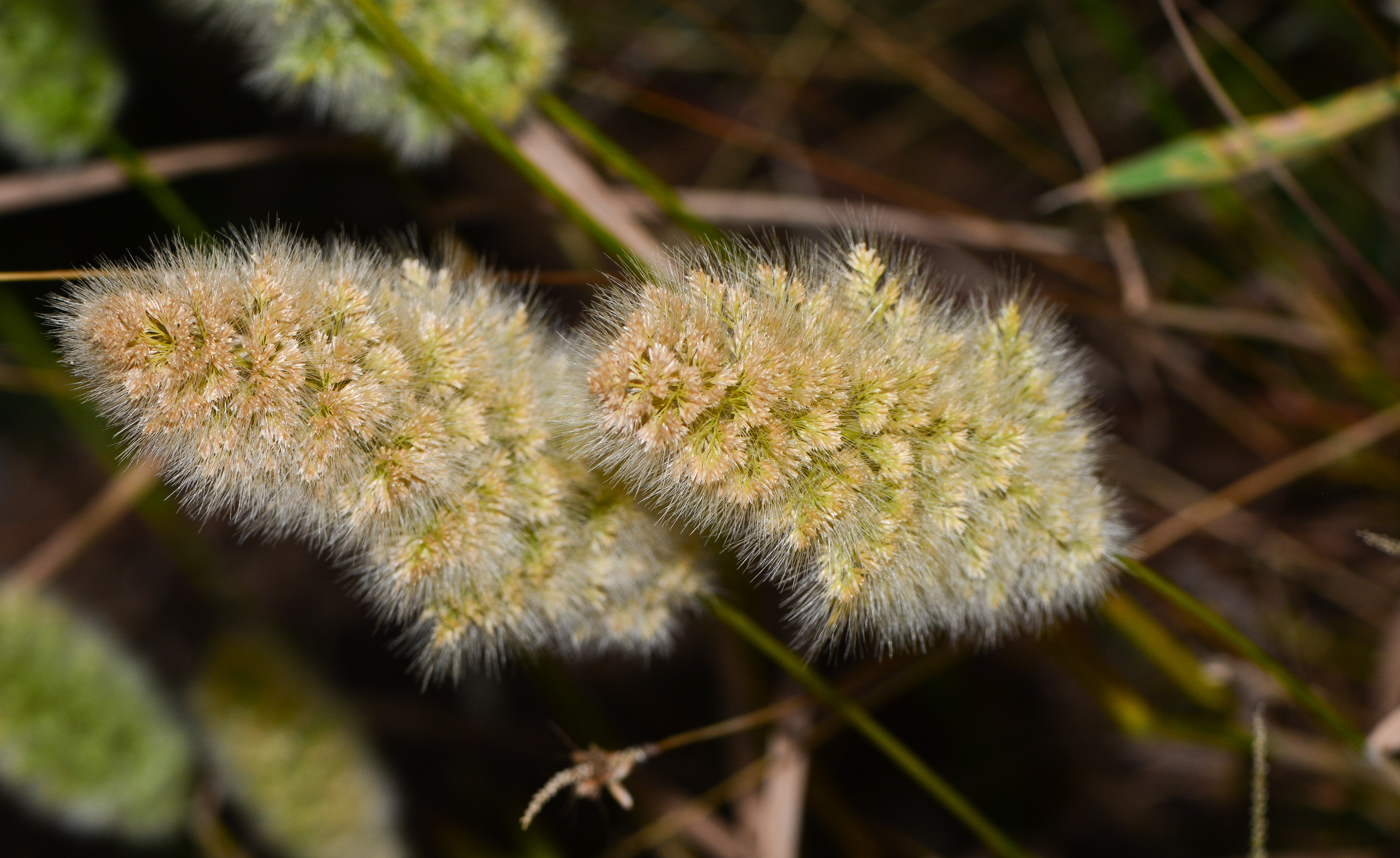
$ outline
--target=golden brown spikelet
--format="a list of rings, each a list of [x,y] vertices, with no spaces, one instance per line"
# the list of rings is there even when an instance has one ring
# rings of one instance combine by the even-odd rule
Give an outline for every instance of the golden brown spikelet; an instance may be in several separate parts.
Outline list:
[[[577,414],[579,443],[588,457],[662,505],[669,514],[731,538],[792,590],[794,615],[812,644],[871,642],[882,647],[920,645],[934,632],[986,640],[1084,605],[1106,588],[1110,559],[1125,540],[1113,495],[1097,478],[1097,428],[1074,350],[1050,315],[1022,295],[997,285],[988,300],[960,306],[934,290],[931,276],[913,256],[886,257],[854,237],[838,244],[801,246],[787,254],[750,247],[722,258],[712,254],[676,255],[665,271],[607,294],[602,312],[581,345],[586,383]]]
[[[350,562],[370,600],[392,619],[416,624],[426,667],[441,670],[540,647],[654,649],[666,644],[671,612],[703,589],[703,578],[677,543],[624,497],[609,496],[592,475],[557,454],[551,425],[563,366],[551,332],[525,301],[508,295],[487,270],[461,272],[340,242],[323,247],[267,230],[212,248],[171,245],[150,264],[104,274],[61,301],[58,320],[66,359],[138,454],[158,459],[184,498],[201,510],[230,509],[244,525],[269,533],[304,535]],[[667,585],[673,590],[649,596],[663,617],[620,621],[638,607],[634,588]],[[603,535],[589,536],[611,514],[626,522]]]

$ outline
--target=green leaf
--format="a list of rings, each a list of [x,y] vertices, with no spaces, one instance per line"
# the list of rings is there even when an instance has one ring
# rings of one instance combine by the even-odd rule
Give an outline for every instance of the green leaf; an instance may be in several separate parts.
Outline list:
[[[1061,187],[1042,198],[1049,208],[1086,201],[1107,201],[1146,196],[1228,181],[1264,169],[1267,155],[1282,160],[1304,157],[1363,129],[1395,116],[1400,110],[1400,76],[1395,76],[1285,111],[1265,115],[1251,120],[1249,131],[1230,127],[1184,135],[1142,154],[1110,164],[1075,183]]]

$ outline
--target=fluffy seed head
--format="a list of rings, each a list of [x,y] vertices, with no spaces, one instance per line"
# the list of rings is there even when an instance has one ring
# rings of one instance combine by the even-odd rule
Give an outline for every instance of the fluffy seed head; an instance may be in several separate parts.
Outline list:
[[[1124,540],[1113,496],[1096,477],[1096,424],[1087,412],[1085,384],[1064,333],[1046,312],[1013,291],[963,307],[931,290],[931,277],[914,258],[884,256],[854,238],[838,246],[806,246],[787,255],[750,248],[730,259],[707,255],[674,258],[668,270],[609,294],[583,348],[587,387],[577,419],[585,453],[679,517],[732,537],[792,589],[797,620],[812,644],[873,642],[880,646],[918,645],[934,632],[988,639],[1013,628],[1036,624],[1096,597],[1106,585],[1108,560]]]
[[[213,249],[173,245],[149,265],[105,275],[62,301],[58,322],[66,358],[139,453],[162,461],[172,481],[197,508],[230,509],[244,524],[263,531],[304,535],[350,561],[370,598],[388,617],[413,624],[425,669],[443,671],[525,650],[657,649],[668,642],[675,612],[693,600],[704,581],[689,554],[629,499],[557,453],[552,426],[564,367],[551,334],[525,302],[507,295],[490,272],[430,266],[417,258],[398,259],[343,243],[320,247],[267,231]]]
[[[125,79],[98,31],[96,11],[86,0],[6,0],[0,15],[0,145],[25,162],[39,163],[77,159],[94,147],[111,126],[125,89]]]
[[[236,636],[221,640],[191,692],[191,703],[202,730],[218,777],[263,840],[289,858],[400,858],[409,854],[398,832],[398,816],[394,790],[359,728],[330,691],[283,649],[258,637]]]
[[[193,754],[187,735],[142,665],[125,649],[56,600],[23,586],[0,586],[0,788],[15,794],[36,810],[79,832],[110,834],[141,841],[172,837],[184,824],[192,782]]]
[[[414,92],[410,76],[339,0],[170,0],[177,5],[205,15],[246,43],[255,65],[249,80],[259,91],[289,102],[306,104],[344,129],[381,136],[405,162],[420,163],[441,159],[447,152],[456,133],[455,125]],[[536,0],[396,0],[381,4],[416,47],[452,80],[472,102],[497,122],[513,122],[537,93],[550,85],[560,65],[565,40],[552,14]]]

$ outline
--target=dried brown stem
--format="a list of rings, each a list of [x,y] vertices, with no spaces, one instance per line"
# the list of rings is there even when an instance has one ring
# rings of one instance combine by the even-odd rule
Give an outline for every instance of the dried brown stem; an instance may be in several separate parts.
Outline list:
[[[156,483],[158,468],[152,461],[144,460],[135,463],[114,477],[71,519],[62,525],[21,560],[9,577],[11,581],[30,586],[41,586],[74,560],[84,549],[113,524]]]
[[[211,141],[194,144],[147,150],[142,153],[145,165],[153,174],[167,180],[185,176],[233,170],[282,161],[337,155],[344,157],[363,157],[367,150],[355,141],[342,138],[277,136]],[[75,166],[22,171],[0,176],[0,214],[56,205],[122,190],[130,185],[128,171],[106,158]]]
[[[1279,459],[1180,511],[1150,529],[1137,540],[1132,553],[1141,560],[1153,556],[1186,536],[1233,512],[1243,505],[1308,474],[1356,452],[1400,429],[1400,405],[1395,405],[1360,421],[1318,442]]]

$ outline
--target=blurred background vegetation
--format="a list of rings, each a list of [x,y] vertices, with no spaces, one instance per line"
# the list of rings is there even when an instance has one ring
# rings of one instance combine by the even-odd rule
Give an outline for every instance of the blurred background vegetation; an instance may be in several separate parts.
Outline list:
[[[1400,217],[1400,84],[1396,81],[1400,7],[1388,0],[872,0],[852,8],[843,0],[558,0],[570,47],[555,94],[672,186],[697,216],[733,231],[817,232],[857,222],[921,243],[957,292],[981,289],[1001,276],[1034,283],[1090,350],[1100,409],[1117,440],[1106,465],[1141,536],[1135,552],[1279,659],[1366,734],[1400,703],[1400,567],[1357,532],[1400,533]],[[129,176],[160,174],[210,229],[278,222],[310,236],[452,233],[480,256],[528,283],[566,324],[617,263],[483,144],[464,138],[444,165],[407,170],[375,141],[333,133],[302,111],[270,106],[241,83],[249,64],[236,42],[148,0],[103,0],[94,8],[129,82],[109,160],[39,168],[6,161],[0,179],[0,272],[17,272],[0,285],[0,564],[37,579],[131,650],[185,717],[203,722],[188,832],[146,846],[82,832],[16,791],[0,789],[0,851],[7,855],[375,855],[468,856],[785,856],[758,832],[796,823],[807,856],[980,855],[978,840],[867,744],[818,710],[647,762],[627,782],[637,809],[583,800],[558,801],[523,835],[517,822],[531,795],[581,747],[635,745],[765,706],[801,690],[711,617],[693,619],[672,656],[651,662],[525,663],[426,687],[326,561],[294,542],[240,541],[228,521],[189,519],[157,487],[126,512],[144,481],[110,482],[119,450],[109,430],[77,401],[41,327],[58,275],[30,274],[122,261],[173,230]],[[1269,840],[1275,856],[1395,855],[1400,794],[1382,770],[1314,724],[1254,662],[1240,658],[1202,621],[1128,581],[1104,610],[1000,647],[818,661],[817,668],[867,702],[881,720],[1011,836],[1039,855],[1238,856],[1251,850],[1251,723],[1261,704],[1269,725]],[[598,163],[610,205],[666,243],[691,240],[628,183]],[[726,590],[781,636],[779,594],[732,578]],[[250,773],[260,766],[299,771],[308,782],[269,784]],[[1370,753],[1385,756],[1400,740],[1383,728],[1371,734]],[[351,814],[332,788],[367,782]],[[284,737],[265,754],[245,747],[258,730]]]

